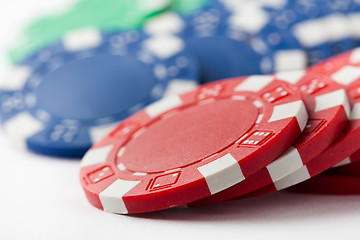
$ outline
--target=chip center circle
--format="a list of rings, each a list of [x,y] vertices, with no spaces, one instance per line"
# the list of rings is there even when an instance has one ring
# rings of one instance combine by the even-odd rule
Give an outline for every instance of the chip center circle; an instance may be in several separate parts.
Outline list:
[[[38,108],[61,118],[68,118],[78,120],[92,120],[111,116],[115,114],[119,114],[142,102],[150,93],[157,80],[154,75],[152,67],[131,56],[105,55],[98,55],[81,59],[73,61],[67,62],[57,69],[46,74],[35,91]]]
[[[260,110],[253,104],[253,100],[247,99],[237,100],[229,98],[223,98],[210,103],[200,104],[186,108],[169,117],[157,121],[145,128],[143,132],[138,136],[130,140],[125,146],[124,152],[117,160],[117,165],[121,164],[131,171],[145,173],[160,172],[183,167],[193,164],[200,161],[233,145],[237,140],[251,129],[256,123]]]

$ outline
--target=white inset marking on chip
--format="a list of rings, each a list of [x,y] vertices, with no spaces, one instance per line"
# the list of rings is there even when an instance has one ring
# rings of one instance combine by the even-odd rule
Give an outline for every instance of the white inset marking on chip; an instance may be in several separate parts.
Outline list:
[[[184,44],[183,40],[178,37],[168,34],[157,34],[157,35],[144,41],[143,43],[144,47],[150,51],[158,57],[158,58],[165,59],[173,56],[179,52],[184,48]]]
[[[339,90],[328,93],[321,95],[315,97],[315,109],[314,111],[316,112],[328,109],[333,107],[340,106],[342,105],[344,108],[348,117],[350,116],[350,106],[348,101],[346,92],[342,89],[339,89]]]
[[[63,39],[63,44],[65,49],[72,52],[83,50],[91,48],[94,48],[100,45],[102,41],[102,37],[100,32],[95,28],[87,28],[71,31],[66,34]]]
[[[168,85],[166,90],[164,94],[164,97],[167,97],[176,95],[184,93],[192,90],[196,88],[199,85],[195,82],[197,81],[189,80],[173,79]]]
[[[307,57],[305,52],[301,50],[284,50],[276,52],[274,59],[275,61],[275,70],[276,72],[283,71],[288,71],[301,69],[305,69],[307,66]]]
[[[267,169],[271,177],[273,182],[275,182],[284,177],[290,174],[303,166],[303,163],[300,155],[296,148],[292,147],[289,148],[289,149],[274,161],[267,166]]]
[[[250,134],[244,134],[240,139],[236,141],[237,145],[239,143],[249,135]]]
[[[141,128],[135,132],[132,136],[133,138],[137,138],[138,137],[143,133],[145,132],[145,128]]]
[[[349,85],[360,77],[360,67],[350,66],[345,66],[331,76],[335,81],[343,85]]]
[[[119,163],[117,166],[120,171],[125,171],[126,169],[125,165],[123,163]]]
[[[346,158],[337,164],[332,167],[334,168],[350,164],[351,163],[351,159],[349,157],[347,158]]]
[[[146,113],[151,117],[153,118],[171,109],[181,105],[182,103],[182,101],[179,96],[173,96],[171,97],[165,98],[159,101],[152,104],[145,108]]]
[[[44,129],[44,127],[43,123],[34,118],[33,116],[26,112],[21,112],[10,119],[4,123],[4,129],[5,131],[14,142],[21,147],[25,148],[26,146],[26,139],[36,134]]]
[[[259,114],[257,120],[256,119],[256,124],[259,124],[263,118],[263,114]]]
[[[303,130],[307,124],[308,116],[305,106],[303,102],[304,101],[299,100],[299,101],[292,102],[280,105],[275,106],[274,109],[273,113],[269,121],[270,122],[276,121],[284,119],[291,117],[296,117],[298,123],[301,130]]]
[[[254,103],[253,104],[258,108],[262,108],[263,106],[261,102],[257,100],[256,100],[252,102]]]
[[[177,171],[181,171],[181,168],[175,168],[177,169],[168,170],[163,173],[165,174],[172,173]]]
[[[244,96],[238,95],[234,95],[236,96],[232,96],[231,99],[237,101],[242,101],[246,100],[246,97]]]
[[[30,76],[32,73],[32,69],[28,67],[24,66],[20,66],[18,67],[14,67],[9,70],[8,71],[5,75],[5,76],[1,78],[0,85],[0,89],[9,90],[21,90],[24,86],[26,82],[26,81]]]
[[[163,14],[162,14],[152,18],[148,20],[145,26],[145,31],[152,34],[167,33],[176,33],[174,34],[181,32],[185,25],[183,21],[178,14],[172,12],[168,12]]]
[[[138,176],[146,176],[147,174],[148,173],[134,172],[133,175]]]
[[[289,187],[304,181],[311,178],[308,170],[306,166],[302,166],[301,168],[289,175],[279,180],[274,183],[275,186],[278,191]]]
[[[93,144],[94,143],[95,143],[102,139],[104,137],[114,129],[118,124],[119,123],[115,123],[111,124],[104,125],[92,127],[89,130],[89,134]]]
[[[123,196],[137,185],[140,181],[129,181],[118,179],[114,182],[103,191],[99,194],[99,198],[103,207],[105,211],[113,213],[126,214],[128,213],[128,211],[123,200]]]
[[[273,76],[263,75],[255,75],[247,78],[241,83],[236,87],[235,86],[235,91],[249,91],[258,92],[261,90],[274,80],[274,78]]]
[[[218,159],[198,168],[200,172],[204,177],[210,190],[211,194],[215,194],[236,184],[244,180],[245,178],[240,167],[238,163],[231,154],[228,154]]]
[[[109,154],[113,148],[113,145],[108,145],[103,147],[91,149],[86,153],[82,160],[80,164],[81,167],[83,167],[91,165],[105,162]]]
[[[303,78],[306,72],[304,70],[301,70],[297,71],[291,71],[279,72],[275,74],[275,77],[280,80],[293,84],[295,84],[302,78]]]
[[[350,120],[355,120],[360,119],[360,103],[356,103],[353,107],[351,111]]]
[[[123,154],[126,148],[124,147],[122,147],[119,151],[117,155],[119,157],[121,157]]]

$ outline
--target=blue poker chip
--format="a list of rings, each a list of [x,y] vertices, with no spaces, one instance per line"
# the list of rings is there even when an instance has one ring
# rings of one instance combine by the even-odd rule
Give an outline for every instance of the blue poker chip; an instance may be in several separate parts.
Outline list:
[[[198,66],[195,58],[186,46],[183,40],[171,34],[151,35],[138,31],[111,33],[103,33],[95,29],[89,28],[73,32],[66,35],[61,42],[41,50],[14,68],[9,76],[0,83],[0,115],[2,124],[5,131],[16,143],[38,153],[64,157],[80,157],[98,140],[104,136],[120,121],[151,103],[165,96],[176,94],[192,89],[198,85]]]
[[[332,54],[335,55],[354,48],[356,47],[355,41],[353,37],[352,29],[349,18],[347,13],[350,8],[350,3],[355,2],[352,0],[333,0],[321,1],[317,0],[320,2],[316,5],[320,5],[320,9],[323,15],[321,18],[329,36],[329,41],[331,45],[332,50]]]
[[[270,11],[269,7],[268,9],[272,14],[274,19],[273,24],[274,24],[281,28],[289,30],[299,42],[299,43],[306,51],[308,56],[309,66],[323,60],[336,54],[353,48],[355,45],[351,35],[351,31],[349,26],[347,17],[340,8],[344,7],[337,4],[331,4],[330,1],[316,0],[296,0],[292,1],[288,0],[284,6],[279,10]]]
[[[267,24],[270,20],[266,11],[248,4],[247,8],[236,8],[237,10],[229,8],[225,3],[218,1],[212,1],[211,3],[192,14],[185,16],[181,16],[174,13],[167,13],[156,17],[150,20],[145,27],[146,31],[153,33],[157,33],[163,31],[168,31],[176,33],[184,39],[189,47],[197,56],[201,70],[202,82],[210,82],[221,79],[248,75],[272,73],[276,71],[292,70],[306,67],[307,63],[305,54],[301,47],[293,36],[285,31],[278,32],[277,36],[281,36],[279,41],[272,33],[279,29]]]
[[[334,8],[335,8],[339,11],[345,13],[349,21],[347,27],[351,27],[350,28],[351,35],[354,41],[354,45],[356,46],[360,46],[360,27],[359,29],[360,23],[360,2],[355,0],[331,0],[329,4],[332,3]]]

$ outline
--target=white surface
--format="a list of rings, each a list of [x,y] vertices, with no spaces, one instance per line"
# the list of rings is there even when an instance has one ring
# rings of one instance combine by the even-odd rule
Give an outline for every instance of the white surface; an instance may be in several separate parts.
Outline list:
[[[226,202],[207,207],[192,209],[174,209],[155,213],[136,216],[126,216],[109,214],[96,209],[87,202],[78,181],[78,170],[80,165],[79,161],[50,158],[29,153],[14,148],[0,132],[0,240],[11,240],[34,239],[39,240],[90,239],[169,239],[173,240],[182,239],[274,239],[278,240],[285,239],[328,239],[359,239],[360,233],[359,227],[360,219],[360,196],[327,196],[305,195],[282,192],[247,200]],[[18,31],[19,27],[33,16],[46,11],[48,7],[58,8],[58,1],[40,0],[25,1],[21,0],[2,1],[0,9],[0,47],[4,50],[4,44]],[[4,61],[0,66],[3,70]]]

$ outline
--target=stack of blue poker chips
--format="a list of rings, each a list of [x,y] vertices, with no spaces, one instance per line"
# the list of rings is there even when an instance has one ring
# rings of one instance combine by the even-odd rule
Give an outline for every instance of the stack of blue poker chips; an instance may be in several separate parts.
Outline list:
[[[335,7],[340,11],[345,13],[349,21],[348,25],[350,28],[351,35],[355,43],[355,46],[360,46],[360,2],[356,0],[332,0],[328,3]]]
[[[255,74],[265,74],[282,71],[302,69],[343,51],[351,49],[357,45],[353,35],[354,30],[350,30],[357,24],[350,24],[349,11],[353,12],[351,16],[357,16],[359,4],[351,0],[335,0],[331,1],[319,0],[288,0],[276,1],[254,0],[214,0],[206,6],[189,15],[183,16],[172,13],[167,13],[168,20],[164,15],[151,20],[147,27],[149,32],[157,32],[167,30],[177,34],[183,38],[198,58],[200,64],[202,76],[202,82],[210,82],[220,79]],[[172,23],[172,27],[168,25],[164,28],[164,22]],[[353,17],[355,23],[358,18]]]
[[[163,14],[152,19],[145,27],[146,31],[153,33],[157,33],[167,31],[178,34],[186,41],[188,46],[196,55],[200,64],[202,78],[202,82],[210,82],[221,79],[254,74],[266,74],[278,71],[293,70],[307,67],[306,55],[296,39],[286,31],[280,30],[269,24],[270,19],[267,11],[253,4],[243,5],[237,8],[219,1],[212,1],[211,3],[190,15],[182,16],[172,13]],[[275,39],[269,35],[276,32],[280,39]]]
[[[299,19],[292,26],[292,31],[302,44],[304,46],[309,48],[309,63],[310,65],[325,59],[335,54],[355,47],[355,42],[353,41],[349,27],[347,23],[347,17],[344,13],[333,7],[334,5],[329,4],[329,1],[320,0],[312,1],[302,1],[299,0],[295,1],[288,1],[288,9],[293,11]]]
[[[348,14],[350,9],[352,9],[352,4],[357,5],[356,1],[350,0],[329,0],[324,3],[325,7],[322,8],[323,11],[328,12],[324,18],[326,20],[328,32],[331,38],[332,52],[335,55],[354,48],[357,46],[356,39],[353,28],[350,15]],[[359,12],[360,8],[356,11]]]
[[[117,123],[151,103],[165,96],[176,94],[192,89],[198,85],[198,64],[182,39],[171,34],[149,35],[141,31],[136,31],[104,33],[96,29],[89,28],[72,32],[66,35],[60,42],[43,49],[16,66],[0,84],[0,115],[2,124],[5,131],[16,143],[35,152],[50,155],[64,157],[81,157],[97,141],[107,134]]]

